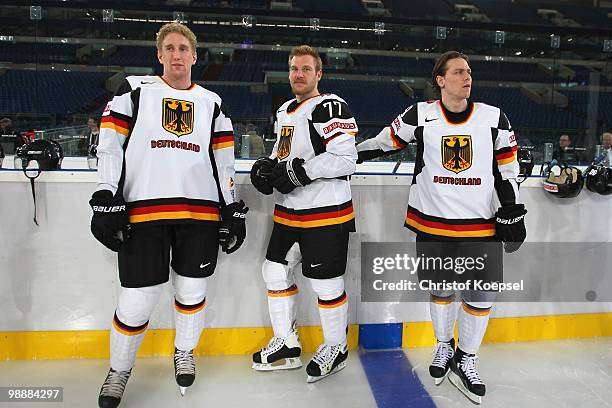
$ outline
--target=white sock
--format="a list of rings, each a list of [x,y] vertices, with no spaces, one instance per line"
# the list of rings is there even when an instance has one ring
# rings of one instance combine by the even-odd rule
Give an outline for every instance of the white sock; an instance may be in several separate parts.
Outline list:
[[[443,342],[448,342],[454,337],[454,328],[457,315],[458,303],[455,302],[455,297],[454,295],[444,298],[431,295],[430,308],[430,313],[435,335],[437,340]]]
[[[117,371],[127,371],[131,369],[135,362],[137,352],[144,338],[145,333],[148,326],[148,321],[139,326],[130,326],[120,321],[115,313],[111,329],[110,342],[111,351],[110,354],[110,362],[111,368]]]
[[[348,299],[344,289],[344,281],[342,276],[331,279],[310,279],[313,289],[318,296],[318,306],[325,344],[330,345],[336,345],[345,343],[347,339],[348,317]]]
[[[194,278],[181,276],[172,271],[172,281],[175,291],[175,328],[176,332],[175,339],[175,347],[180,350],[187,351],[195,349],[198,343],[204,327],[204,308],[205,310],[207,284],[208,278]]]
[[[275,337],[286,338],[290,332],[296,319],[296,307],[297,295],[299,292],[297,286],[294,284],[289,287],[281,290],[274,290],[268,289],[267,293],[268,299],[268,306],[271,322]]]
[[[479,308],[463,303],[461,309],[459,312],[459,319],[458,326],[459,340],[458,347],[466,353],[471,354],[476,354],[478,351],[486,331],[490,314],[490,308]]]
[[[117,371],[126,371],[131,369],[135,362],[137,352],[143,340],[148,324],[150,316],[161,295],[162,285],[155,285],[155,286],[136,288],[121,288],[119,296],[118,304],[111,327],[110,342],[110,364],[113,369]]]

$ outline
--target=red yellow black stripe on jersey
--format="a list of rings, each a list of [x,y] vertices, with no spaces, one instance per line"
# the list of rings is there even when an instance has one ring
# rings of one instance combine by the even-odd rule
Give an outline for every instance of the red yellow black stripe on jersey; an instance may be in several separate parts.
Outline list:
[[[394,150],[402,149],[406,147],[407,143],[397,136],[393,128],[394,127],[390,127],[390,139],[391,139]]]
[[[212,139],[211,141],[213,150],[216,150],[225,148],[234,147],[234,136],[233,131],[222,131],[220,132],[214,132],[212,135]]]
[[[118,113],[111,110],[109,115],[102,117],[100,127],[113,130],[118,133],[122,135],[127,137],[129,133],[129,124],[131,120],[129,116]]]
[[[323,140],[323,144],[326,145],[337,137],[342,135],[346,134],[350,135],[354,137],[356,136],[356,132],[345,132],[347,133],[342,132],[338,132],[336,133],[330,137],[327,137],[329,138]]]
[[[491,219],[448,219],[427,215],[409,206],[407,212],[405,223],[405,227],[419,234],[423,234],[434,237],[461,238],[482,238],[495,236],[495,222]]]
[[[220,217],[219,204],[213,201],[188,199],[184,198],[168,198],[166,199],[159,199],[135,201],[128,203],[130,222],[132,224],[155,222],[162,223],[170,221],[174,223],[182,220],[187,223],[202,222],[220,222]]]
[[[270,297],[287,297],[291,296],[296,295],[300,292],[299,291],[297,287],[294,283],[293,285],[286,289],[282,290],[268,290],[267,294],[269,298]]]
[[[176,311],[182,314],[194,314],[199,312],[203,310],[205,306],[206,301],[205,297],[202,301],[196,304],[192,305],[185,305],[179,302],[175,298],[175,307]]]
[[[495,151],[495,157],[498,165],[503,165],[511,163],[517,159],[517,154],[518,146],[515,146],[509,147],[505,147],[501,149]]]
[[[321,308],[326,308],[328,309],[335,308],[339,307],[343,305],[347,302],[347,297],[346,292],[342,292],[344,293],[336,299],[328,300],[323,300],[319,298],[318,301],[318,306]]]
[[[149,322],[148,321],[144,324],[140,326],[130,326],[120,321],[115,312],[113,320],[113,325],[116,330],[122,334],[129,336],[133,336],[141,334],[145,332],[147,328]]]
[[[354,223],[355,215],[351,200],[343,204],[303,210],[296,210],[287,208],[277,204],[274,211],[274,222],[283,225],[296,228],[310,228],[344,224],[350,222]]]

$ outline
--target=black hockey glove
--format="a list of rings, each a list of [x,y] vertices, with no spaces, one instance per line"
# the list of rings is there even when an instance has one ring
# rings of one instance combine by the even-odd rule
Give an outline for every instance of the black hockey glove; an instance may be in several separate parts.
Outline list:
[[[91,223],[91,231],[95,238],[105,246],[114,252],[118,252],[129,237],[129,216],[126,208],[126,204],[122,197],[114,197],[111,191],[107,190],[95,191],[89,203],[93,211]]]
[[[253,164],[250,175],[250,178],[253,185],[258,191],[265,195],[269,195],[273,193],[273,188],[269,180],[273,169],[277,163],[277,159],[271,159],[267,157],[261,157]]]
[[[295,158],[292,160],[279,163],[273,168],[270,180],[270,182],[280,193],[287,194],[294,190],[297,187],[302,187],[311,183],[312,181],[308,176],[303,166],[304,160],[300,158]]]
[[[504,244],[504,248],[505,252],[510,253],[517,251],[526,238],[526,232],[524,220],[525,215],[527,212],[523,204],[514,204],[507,206],[503,206],[499,208],[495,215],[496,219],[496,235]]]
[[[240,202],[235,202],[226,206],[221,209],[221,225],[218,234],[218,242],[224,252],[230,254],[238,250],[244,241],[246,236],[246,214],[250,208],[245,207],[245,203],[241,200]]]

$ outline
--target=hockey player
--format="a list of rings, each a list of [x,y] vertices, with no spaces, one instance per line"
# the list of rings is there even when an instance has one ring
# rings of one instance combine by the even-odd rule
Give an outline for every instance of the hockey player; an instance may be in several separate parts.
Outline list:
[[[163,26],[157,35],[158,58],[164,69],[162,77],[131,77],[107,106],[103,115],[98,150],[98,186],[90,201],[93,212],[91,227],[93,235],[108,248],[118,253],[119,275],[121,286],[117,308],[112,322],[110,340],[110,369],[99,395],[99,407],[118,407],[152,313],[162,291],[162,284],[168,281],[170,264],[175,296],[175,324],[176,332],[174,361],[176,381],[182,393],[195,381],[195,367],[193,353],[203,328],[205,300],[208,279],[215,271],[219,245],[227,254],[236,251],[245,239],[245,215],[248,210],[242,201],[236,203],[234,187],[234,142],[232,124],[224,109],[219,96],[191,82],[191,67],[196,61],[196,37],[190,29],[180,23],[170,23]]]
[[[294,48],[289,55],[289,79],[294,98],[284,103],[276,112],[275,129],[277,140],[271,156],[258,159],[252,167],[251,178],[254,186],[264,194],[272,194],[276,188],[273,232],[270,239],[262,272],[268,292],[268,305],[274,336],[265,348],[253,355],[253,368],[257,370],[275,370],[301,367],[301,347],[296,329],[296,301],[298,290],[293,277],[293,268],[301,261],[303,275],[307,278],[318,297],[319,312],[324,336],[324,341],[307,367],[308,382],[314,382],[344,368],[348,354],[347,345],[348,308],[343,277],[346,267],[349,233],[355,230],[353,205],[348,177],[355,171],[357,156],[355,145],[356,123],[345,101],[333,94],[319,94],[318,83],[322,75],[322,63],[317,51],[309,46],[303,45]]]
[[[411,141],[417,141],[417,155],[405,222],[405,226],[416,233],[417,254],[428,256],[465,256],[466,251],[481,248],[487,251],[489,272],[497,277],[501,273],[502,241],[506,252],[515,252],[526,237],[524,222],[525,208],[519,200],[516,178],[519,172],[515,136],[505,114],[498,108],[469,100],[472,82],[468,57],[458,52],[450,51],[441,55],[434,67],[432,77],[434,86],[441,94],[441,100],[418,103],[409,107],[375,137],[357,145],[360,162],[402,149]],[[429,372],[439,385],[451,369],[451,381],[473,401],[479,404],[485,393],[485,386],[476,369],[477,353],[487,327],[490,312],[495,296],[494,292],[474,291],[461,292],[462,305],[458,313],[458,344],[455,350],[454,331],[458,305],[454,301],[454,291],[431,291],[430,311],[437,342]],[[419,270],[419,279],[426,278],[424,271]],[[495,202],[495,195],[500,201],[499,207]]]

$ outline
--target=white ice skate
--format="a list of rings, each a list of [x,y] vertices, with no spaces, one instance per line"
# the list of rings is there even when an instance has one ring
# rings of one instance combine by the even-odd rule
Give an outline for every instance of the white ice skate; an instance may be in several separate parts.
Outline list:
[[[266,347],[253,354],[253,363],[252,368],[258,371],[271,371],[293,369],[302,367],[302,363],[300,358],[301,352],[301,346],[297,332],[294,328],[286,338],[274,337],[270,340]]]
[[[346,342],[341,344],[332,346],[324,344],[319,347],[313,358],[309,363],[306,370],[308,375],[307,382],[310,383],[318,381],[345,368],[348,355],[348,351]]]
[[[195,379],[195,364],[193,354],[193,350],[185,351],[179,350],[175,348],[174,360],[175,374],[176,381],[182,396],[184,396],[187,388],[192,385]]]

